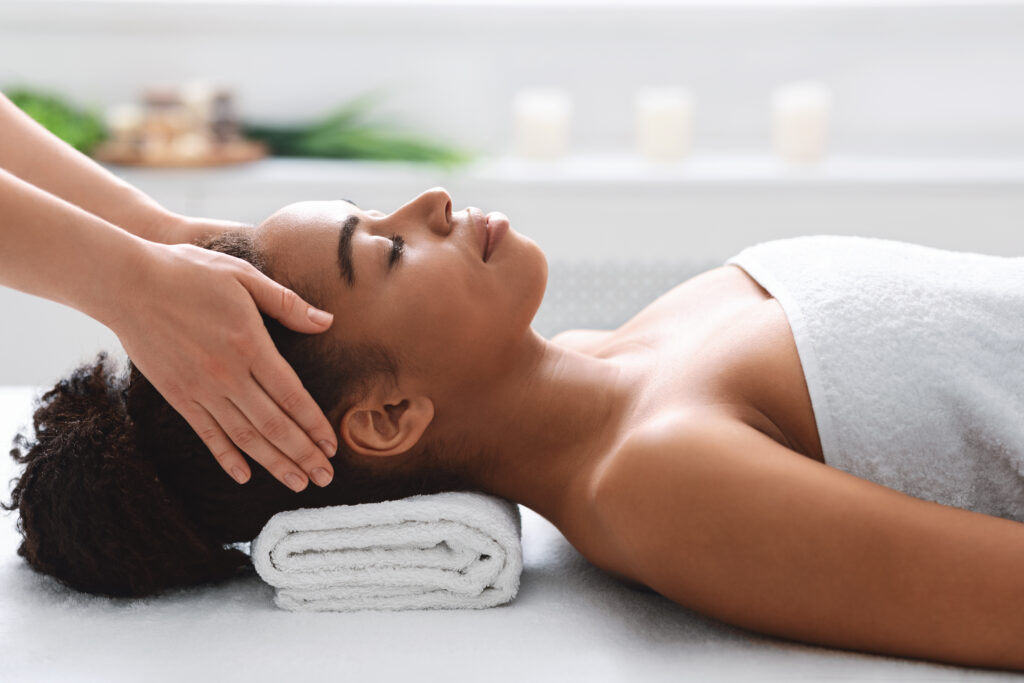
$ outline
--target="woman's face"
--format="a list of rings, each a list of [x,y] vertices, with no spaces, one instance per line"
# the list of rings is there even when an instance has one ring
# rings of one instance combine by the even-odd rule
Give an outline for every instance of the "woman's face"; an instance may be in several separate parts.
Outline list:
[[[424,192],[390,214],[359,208],[345,200],[300,202],[281,208],[259,226],[257,238],[275,276],[299,291],[319,291],[324,295],[320,307],[336,315],[328,334],[342,343],[382,343],[396,354],[401,375],[409,371],[433,388],[440,382],[452,388],[493,377],[522,340],[544,295],[548,264],[537,243],[509,228],[484,262],[488,220],[494,227],[508,219],[498,212],[485,215],[473,206],[453,213],[450,194],[440,187]]]

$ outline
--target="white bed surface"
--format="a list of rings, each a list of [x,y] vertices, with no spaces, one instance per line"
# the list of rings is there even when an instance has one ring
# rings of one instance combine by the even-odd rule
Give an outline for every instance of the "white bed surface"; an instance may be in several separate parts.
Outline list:
[[[549,522],[523,507],[524,570],[518,597],[509,605],[483,610],[329,613],[291,613],[273,606],[273,589],[254,576],[211,588],[187,589],[144,600],[111,599],[77,593],[34,571],[17,554],[16,514],[0,517],[0,681],[179,681],[184,680],[323,681],[565,681],[880,680],[910,681],[1024,679],[1016,674],[829,649],[777,639],[727,625],[677,605],[659,595],[630,589],[587,562]],[[7,454],[16,431],[30,425],[32,399],[42,391],[33,387],[0,387],[1,498],[7,503],[16,465]]]

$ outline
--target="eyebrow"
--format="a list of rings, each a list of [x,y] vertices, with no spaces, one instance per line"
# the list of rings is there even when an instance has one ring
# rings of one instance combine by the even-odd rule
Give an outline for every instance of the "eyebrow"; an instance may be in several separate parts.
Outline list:
[[[355,277],[352,256],[352,244],[351,240],[355,230],[359,223],[359,218],[355,213],[346,218],[341,231],[338,248],[338,263],[340,272],[343,279],[345,279],[350,288],[355,284]]]

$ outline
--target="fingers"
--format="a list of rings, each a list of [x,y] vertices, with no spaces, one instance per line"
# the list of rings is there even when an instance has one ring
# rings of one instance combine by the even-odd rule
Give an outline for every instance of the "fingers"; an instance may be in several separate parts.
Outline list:
[[[237,450],[225,434],[223,430],[205,408],[193,401],[189,401],[191,407],[183,409],[176,404],[172,404],[201,439],[224,470],[236,480],[239,484],[243,484],[249,480],[251,473],[243,455]]]
[[[234,443],[259,462],[280,479],[288,483],[287,477],[278,476],[278,468],[300,468],[304,480],[307,475],[320,486],[326,486],[333,477],[334,471],[325,452],[336,452],[332,428],[288,365],[281,359],[285,368],[273,377],[274,394],[268,394],[264,389],[267,375],[261,373],[262,381],[254,375],[252,379],[252,387],[229,399],[244,416],[245,424],[238,432],[227,431]],[[299,425],[293,418],[297,415],[304,415]],[[311,441],[310,434],[324,446]],[[317,474],[318,469],[323,470],[323,474]]]
[[[250,470],[239,448],[262,466],[284,485],[297,492],[304,490],[308,484],[306,473],[272,444],[265,439],[261,433],[232,401],[225,397],[216,401],[216,405],[207,407],[193,401],[186,411],[178,410],[204,443],[224,470],[240,483],[245,483],[250,478]],[[329,476],[333,478],[333,469],[329,463],[310,466],[310,471],[317,466],[325,468]],[[324,462],[326,458],[317,450]]]
[[[325,470],[328,478],[316,483],[322,486],[327,485],[333,476],[333,468],[322,452],[314,446],[298,428],[254,383],[252,395],[260,394],[262,399],[258,398],[252,401],[245,407],[237,405],[226,396],[217,402],[215,417],[235,446],[241,449],[262,466],[278,480],[296,492],[304,490],[308,484],[307,474],[314,478],[311,472],[318,468]],[[299,450],[299,455],[290,458],[286,453],[296,452],[294,444],[299,443],[304,439],[309,443],[309,447]],[[284,442],[288,444],[283,451],[275,442]]]
[[[302,384],[300,379],[289,363],[275,351],[264,354],[254,360],[251,367],[253,378],[263,391],[254,392],[258,398],[262,395],[272,401],[269,405],[283,409],[300,430],[301,438],[297,446],[305,450],[312,442],[328,457],[333,457],[337,450],[337,439],[334,429],[322,411]],[[294,454],[295,450],[284,448],[285,453]],[[282,443],[275,441],[280,448]]]
[[[333,315],[312,306],[299,297],[295,292],[267,277],[254,268],[247,270],[248,276],[243,281],[260,310],[279,321],[284,325],[296,331],[306,333],[320,333],[329,328],[333,321]]]

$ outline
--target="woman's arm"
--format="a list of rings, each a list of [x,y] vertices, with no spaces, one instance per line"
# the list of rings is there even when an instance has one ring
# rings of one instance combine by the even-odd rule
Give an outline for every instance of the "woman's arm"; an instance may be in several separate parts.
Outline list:
[[[124,298],[133,293],[120,290],[125,282],[124,273],[143,258],[145,241],[76,206],[65,202],[0,168],[0,284],[72,307],[109,326]]]
[[[726,417],[690,417],[664,422],[639,436],[612,460],[595,486],[593,500],[606,535],[630,565],[630,574],[668,598],[730,623],[774,635],[835,647],[984,667],[1024,670],[1024,524],[918,499],[803,457],[756,430]]]
[[[221,221],[208,221],[181,216],[166,209],[140,190],[115,176],[87,156],[79,152],[36,122],[0,92],[0,168],[139,237],[161,243],[188,242],[208,232],[237,228],[242,224]]]

